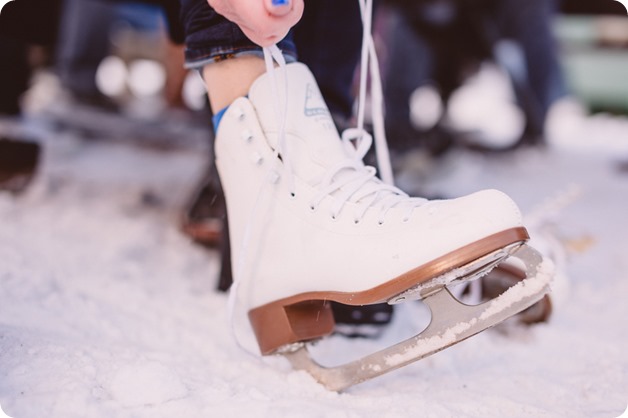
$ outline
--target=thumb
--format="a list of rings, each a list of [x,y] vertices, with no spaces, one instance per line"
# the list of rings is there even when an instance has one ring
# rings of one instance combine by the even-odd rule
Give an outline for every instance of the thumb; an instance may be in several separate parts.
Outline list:
[[[265,5],[266,9],[271,15],[279,17],[284,16],[291,12],[293,7],[292,0],[265,0]]]

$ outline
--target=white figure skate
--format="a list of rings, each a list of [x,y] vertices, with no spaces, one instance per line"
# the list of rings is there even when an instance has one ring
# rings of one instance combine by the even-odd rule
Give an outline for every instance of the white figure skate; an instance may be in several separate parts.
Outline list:
[[[409,197],[399,190],[379,181],[373,168],[364,166],[361,160],[368,146],[368,139],[357,145],[339,137],[313,76],[304,65],[295,62],[276,72],[276,85],[287,85],[285,139],[280,149],[271,75],[267,73],[254,83],[247,98],[239,98],[231,105],[222,119],[215,141],[216,162],[225,192],[230,228],[234,275],[239,305],[245,306],[262,355],[283,354],[298,368],[305,369],[329,389],[340,390],[432,354],[502,321],[538,301],[548,290],[549,276],[540,256],[524,244],[528,238],[517,206],[504,193],[490,190],[451,200],[433,201]],[[422,298],[434,313],[432,323],[424,332],[405,342],[347,365],[328,370],[318,365],[308,355],[305,343],[329,335],[335,327],[329,301],[352,305],[365,305],[384,302],[395,303]],[[477,306],[466,306],[455,299],[445,287],[452,283],[480,277],[509,255],[520,259],[529,277],[496,299]]]

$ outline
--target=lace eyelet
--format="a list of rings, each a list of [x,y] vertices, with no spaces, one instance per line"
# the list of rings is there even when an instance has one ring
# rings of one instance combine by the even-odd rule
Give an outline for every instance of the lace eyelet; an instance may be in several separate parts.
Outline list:
[[[247,142],[251,142],[253,138],[253,136],[252,132],[248,130],[244,130],[243,132],[242,130],[241,137],[242,139]]]
[[[378,219],[377,224],[380,226],[384,225],[384,221],[383,220],[379,220]]]
[[[309,208],[311,212],[314,212],[319,208],[313,204],[311,204],[310,203]]]
[[[296,197],[296,193],[294,192],[290,192],[289,194],[292,199],[295,199]]]
[[[234,117],[238,120],[242,121],[243,120],[245,119],[245,114],[243,110],[239,107],[234,107],[233,110]]]
[[[269,175],[268,179],[269,183],[276,185],[279,181],[281,177],[279,173],[273,170],[272,169],[269,173]]]
[[[360,223],[360,220],[358,219],[354,219],[354,224],[356,224],[356,225]]]
[[[264,162],[264,158],[259,153],[255,153],[251,155],[251,162],[256,165],[261,166]]]

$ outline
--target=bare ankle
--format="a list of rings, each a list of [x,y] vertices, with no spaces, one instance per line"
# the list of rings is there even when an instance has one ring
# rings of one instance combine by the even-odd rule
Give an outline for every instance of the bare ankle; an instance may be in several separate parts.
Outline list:
[[[261,75],[265,72],[265,67],[264,60],[260,57],[249,55],[239,57],[225,60],[206,65],[203,69],[203,76],[209,99],[212,110],[216,112],[230,105],[234,100],[247,94],[253,82]]]

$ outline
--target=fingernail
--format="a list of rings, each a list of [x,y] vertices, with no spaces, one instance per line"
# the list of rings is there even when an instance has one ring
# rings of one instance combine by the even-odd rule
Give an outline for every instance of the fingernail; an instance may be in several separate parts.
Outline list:
[[[290,2],[290,0],[272,0],[272,5],[275,6],[284,6],[289,4]]]

